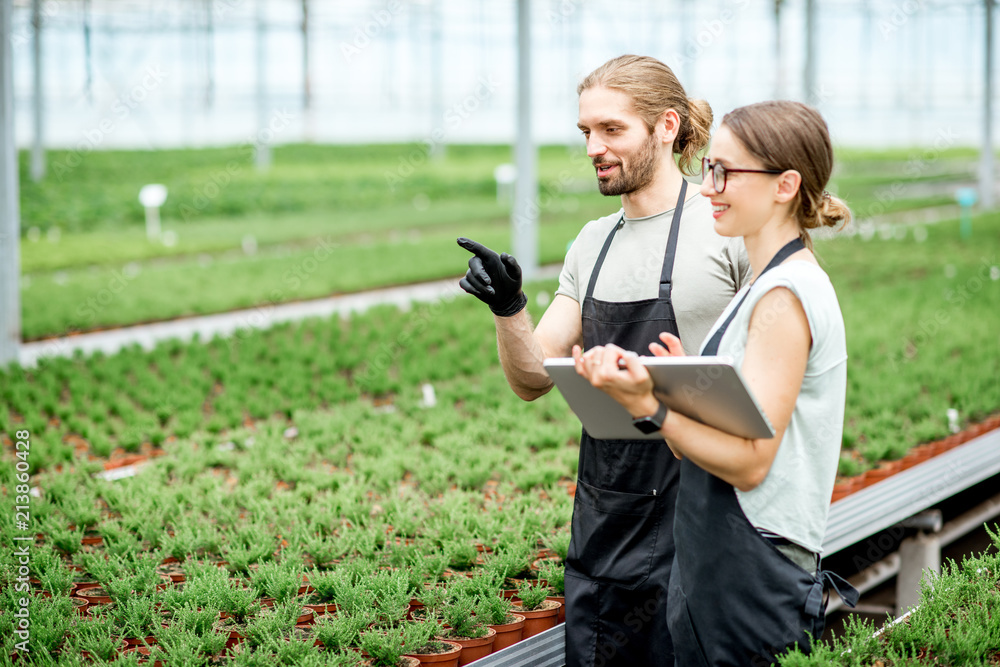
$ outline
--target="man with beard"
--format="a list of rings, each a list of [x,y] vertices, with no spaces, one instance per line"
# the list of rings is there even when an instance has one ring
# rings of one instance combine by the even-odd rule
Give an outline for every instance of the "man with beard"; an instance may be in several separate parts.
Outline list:
[[[715,234],[711,206],[683,177],[701,170],[698,155],[709,143],[712,112],[706,101],[689,99],[669,67],[650,57],[624,56],[610,60],[579,83],[579,122],[602,194],[621,197],[621,210],[586,224],[567,253],[555,297],[535,328],[528,317],[517,260],[462,237],[457,242],[474,254],[460,286],[489,305],[495,316],[500,360],[511,388],[523,400],[535,400],[554,386],[543,367],[544,358],[569,356],[575,344],[588,348],[611,343],[643,355],[664,331],[678,335],[686,351],[696,352],[710,328],[749,275],[749,265],[742,242]],[[673,549],[672,528],[679,464],[666,445],[645,440],[598,441],[583,431],[570,545],[566,566],[566,663],[569,667],[619,665],[626,667],[673,663],[673,650],[664,613]],[[657,413],[636,420],[637,433],[658,431],[666,414],[663,406]]]

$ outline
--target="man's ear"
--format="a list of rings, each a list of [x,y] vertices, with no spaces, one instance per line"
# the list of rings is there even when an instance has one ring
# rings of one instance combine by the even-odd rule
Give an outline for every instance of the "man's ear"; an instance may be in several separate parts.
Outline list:
[[[675,141],[679,132],[680,126],[680,121],[678,113],[673,109],[668,109],[661,114],[657,122],[656,131],[662,143],[669,143]]]
[[[801,185],[802,178],[800,173],[795,170],[788,170],[779,175],[777,178],[775,197],[775,202],[783,204],[792,201],[798,193]]]

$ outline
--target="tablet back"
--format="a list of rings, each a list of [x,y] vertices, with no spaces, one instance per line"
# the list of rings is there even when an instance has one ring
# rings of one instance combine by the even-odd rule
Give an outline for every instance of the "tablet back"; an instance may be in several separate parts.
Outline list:
[[[769,438],[774,436],[773,428],[729,357],[690,357],[639,357],[652,376],[657,397],[669,408],[696,420],[741,437],[754,438]],[[544,361],[545,368],[589,434],[594,438],[664,441],[659,433],[644,435],[636,429],[628,412],[602,390],[595,388],[584,378],[577,374],[571,358],[551,358]]]

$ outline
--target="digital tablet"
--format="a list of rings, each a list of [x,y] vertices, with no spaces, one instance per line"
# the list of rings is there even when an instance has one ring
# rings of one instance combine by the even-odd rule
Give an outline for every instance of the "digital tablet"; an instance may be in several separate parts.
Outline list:
[[[669,408],[700,422],[741,437],[752,438],[770,438],[774,436],[774,429],[730,358],[721,356],[705,356],[665,357],[643,356],[638,358],[647,368],[653,378],[655,395]],[[572,358],[549,358],[544,361],[544,367],[588,433],[597,439],[664,440],[659,433],[645,435],[636,429],[627,410],[603,391],[592,386],[589,381],[576,372]]]

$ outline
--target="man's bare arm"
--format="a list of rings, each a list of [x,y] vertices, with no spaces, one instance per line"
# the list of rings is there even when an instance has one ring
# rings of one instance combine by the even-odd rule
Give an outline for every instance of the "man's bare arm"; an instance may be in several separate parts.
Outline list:
[[[509,384],[514,392],[522,399],[531,401],[547,393],[554,386],[543,366],[543,360],[548,357],[569,357],[574,344],[582,344],[582,325],[580,304],[566,295],[557,295],[534,329],[526,308],[510,317],[495,317],[497,332],[499,357]]]

